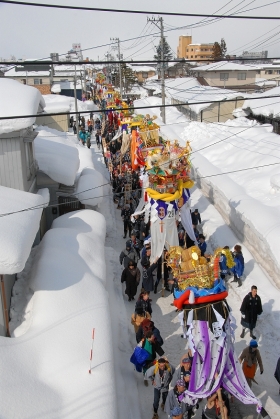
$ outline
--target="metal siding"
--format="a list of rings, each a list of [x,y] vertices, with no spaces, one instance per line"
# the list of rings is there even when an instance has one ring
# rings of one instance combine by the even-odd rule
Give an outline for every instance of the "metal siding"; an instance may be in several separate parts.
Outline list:
[[[4,168],[4,156],[2,140],[0,140],[0,184],[3,186],[5,186],[6,178],[6,176]]]

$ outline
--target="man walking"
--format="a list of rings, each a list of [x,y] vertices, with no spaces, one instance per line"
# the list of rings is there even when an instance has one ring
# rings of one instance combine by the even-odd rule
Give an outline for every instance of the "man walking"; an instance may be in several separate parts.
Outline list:
[[[129,236],[131,233],[131,223],[130,219],[131,215],[131,211],[128,204],[126,204],[124,208],[123,208],[121,212],[121,216],[123,220],[124,226],[124,234],[123,238],[126,238],[127,234],[127,230],[129,230]]]
[[[244,297],[240,310],[242,315],[241,321],[241,325],[244,326],[240,337],[244,339],[246,327],[250,330],[250,336],[252,339],[256,339],[253,333],[253,329],[255,328],[257,320],[257,316],[261,314],[263,310],[262,311],[262,307],[261,298],[257,294],[257,286],[253,285],[250,292]]]
[[[264,370],[262,360],[260,353],[258,349],[258,344],[255,340],[251,340],[249,346],[244,349],[239,358],[239,361],[242,365],[243,372],[246,379],[250,388],[251,388],[252,384],[252,381],[256,381],[254,379],[257,367],[258,364],[260,369],[260,374],[263,374]]]
[[[158,419],[158,412],[157,414],[161,395],[162,397],[161,409],[164,410],[164,408],[169,389],[169,385],[172,379],[175,369],[165,358],[160,358],[156,363],[156,364],[149,368],[146,372],[145,377],[147,380],[151,380],[154,387],[154,399],[153,406],[154,412],[153,419]]]

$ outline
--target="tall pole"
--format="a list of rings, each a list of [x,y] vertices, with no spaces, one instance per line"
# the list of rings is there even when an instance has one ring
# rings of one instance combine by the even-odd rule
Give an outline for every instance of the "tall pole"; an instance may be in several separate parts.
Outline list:
[[[87,93],[86,78],[86,69],[85,65],[83,66],[84,72],[84,89],[86,100],[87,98]]]
[[[120,86],[120,96],[122,101],[122,92],[123,88],[122,83],[122,71],[121,62],[120,62],[119,63],[119,70]],[[120,60],[121,61],[120,45],[120,41],[118,37],[117,39],[118,43],[118,54],[119,62]]]
[[[163,19],[164,18],[160,17],[157,19],[154,18],[150,19],[148,17],[147,21],[153,23],[160,29],[161,33],[161,58],[160,56],[161,63],[160,70],[161,68],[160,74],[161,72],[161,91],[162,101],[161,116],[164,123],[166,123],[165,104],[165,89],[164,68],[165,65],[164,60],[164,32]],[[157,23],[160,23],[160,26],[157,25]]]
[[[76,82],[76,65],[73,67],[75,68],[74,85],[74,89],[75,105],[76,121],[76,132],[77,138],[79,141],[79,126],[78,109],[77,99]]]
[[[160,20],[161,38],[161,62],[162,60],[161,67],[161,87],[162,103],[162,107],[161,114],[163,122],[164,123],[166,123],[165,103],[165,88],[164,69],[164,64],[165,66],[164,59],[164,37],[163,18],[161,17],[158,19]]]

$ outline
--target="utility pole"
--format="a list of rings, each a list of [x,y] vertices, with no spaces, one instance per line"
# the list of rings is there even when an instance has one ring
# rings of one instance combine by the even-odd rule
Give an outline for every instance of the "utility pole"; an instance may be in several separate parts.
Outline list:
[[[75,125],[76,123],[76,133],[78,141],[79,139],[79,125],[78,110],[77,99],[76,82],[76,65],[73,67],[75,68],[74,83],[74,89],[75,105],[76,120]]]
[[[86,78],[86,69],[85,65],[83,66],[84,72],[84,89],[86,100],[87,98],[87,93]]]
[[[120,96],[122,100],[122,93],[123,89],[122,82],[122,71],[121,62],[119,62],[119,71],[120,87]],[[121,61],[120,45],[120,41],[119,38],[110,38],[111,41],[116,41],[118,45],[117,47],[118,51],[118,60]]]
[[[157,19],[153,18],[151,19],[147,18],[147,21],[152,23],[160,29],[161,33],[161,91],[162,101],[161,116],[164,123],[166,123],[165,104],[165,89],[164,68],[164,64],[165,66],[164,59],[164,32],[163,19],[164,18],[160,17]]]

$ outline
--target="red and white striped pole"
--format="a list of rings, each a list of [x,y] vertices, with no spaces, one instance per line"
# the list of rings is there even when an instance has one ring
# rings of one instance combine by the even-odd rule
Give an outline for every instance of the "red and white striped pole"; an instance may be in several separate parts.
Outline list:
[[[89,374],[91,374],[91,366],[92,362],[93,350],[94,336],[95,332],[95,328],[93,328],[92,331],[92,340],[90,354],[90,363]]]

